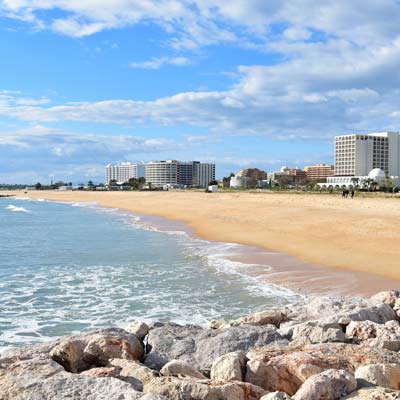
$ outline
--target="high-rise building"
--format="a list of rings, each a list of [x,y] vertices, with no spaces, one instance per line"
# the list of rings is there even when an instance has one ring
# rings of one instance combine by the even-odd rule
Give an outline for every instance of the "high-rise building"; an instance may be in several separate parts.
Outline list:
[[[145,176],[145,163],[136,163],[124,162],[126,163],[114,164],[110,164],[105,167],[105,181],[108,185],[113,179],[119,183],[124,183],[129,181],[129,179],[134,178],[138,179]]]
[[[193,176],[193,181],[192,186],[202,188],[208,187],[209,183],[215,180],[215,164],[211,163],[201,163],[197,161],[193,162],[194,167]]]
[[[316,165],[310,166],[305,166],[304,169],[308,181],[322,181],[326,179],[326,178],[334,175],[334,166],[332,165],[320,164]]]
[[[198,161],[186,161],[169,160],[163,161],[150,162],[146,164],[146,182],[150,184],[154,187],[161,187],[167,185],[180,185],[190,187],[195,187],[204,188],[208,186],[209,182],[215,180],[215,164],[201,163]]]
[[[378,168],[384,171],[386,175],[393,176],[400,176],[400,133],[396,132],[380,132],[382,133],[358,134],[337,136],[335,139],[335,161],[334,176],[367,176],[371,170]]]

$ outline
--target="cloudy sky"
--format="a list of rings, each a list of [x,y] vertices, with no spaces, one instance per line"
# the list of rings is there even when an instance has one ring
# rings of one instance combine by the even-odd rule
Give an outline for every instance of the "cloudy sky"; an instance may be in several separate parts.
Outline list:
[[[217,0],[0,0],[0,182],[28,183],[61,179],[74,182],[103,179],[104,165],[110,162],[161,159],[195,159],[216,162],[218,177],[251,165],[271,171],[284,165],[301,167],[310,163],[333,162],[332,139],[336,134],[400,129],[400,1],[393,0]]]

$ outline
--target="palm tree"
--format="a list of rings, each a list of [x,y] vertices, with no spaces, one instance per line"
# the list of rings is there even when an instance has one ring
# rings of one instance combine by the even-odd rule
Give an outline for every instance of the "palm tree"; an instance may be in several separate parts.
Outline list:
[[[353,182],[353,187],[356,188],[358,187],[360,179],[359,177],[353,177],[352,179],[351,177],[352,184]]]

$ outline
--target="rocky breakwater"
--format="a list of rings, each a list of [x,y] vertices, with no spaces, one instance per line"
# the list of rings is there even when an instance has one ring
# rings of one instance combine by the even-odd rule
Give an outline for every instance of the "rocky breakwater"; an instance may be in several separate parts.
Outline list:
[[[140,322],[128,326],[124,329],[108,328],[46,343],[3,352],[0,359],[0,400],[44,400],[48,399],[127,400],[135,399],[150,400],[267,400],[392,399],[400,399],[400,292],[392,291],[378,294],[369,299],[324,297],[306,298],[299,303],[283,309],[267,310],[232,321],[211,321],[207,328],[191,325],[184,326],[173,323],[156,323],[150,327]]]

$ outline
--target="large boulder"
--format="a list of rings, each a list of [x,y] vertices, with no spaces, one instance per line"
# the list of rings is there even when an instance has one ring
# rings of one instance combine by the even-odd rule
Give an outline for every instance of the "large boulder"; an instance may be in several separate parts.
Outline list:
[[[360,385],[363,386],[374,385],[387,388],[399,390],[400,388],[400,364],[372,364],[359,367],[355,372],[355,377],[360,381]]]
[[[198,379],[206,379],[206,377],[190,364],[186,362],[178,360],[172,360],[165,364],[160,371],[162,375],[167,376],[190,377]]]
[[[51,358],[63,366],[65,370],[74,373],[83,371],[92,367],[99,367],[106,366],[110,358],[119,358],[133,360],[141,360],[144,355],[143,345],[135,335],[130,334],[123,330],[119,329],[110,329],[108,330],[102,330],[78,336],[67,338],[61,341],[52,348],[50,352]]]
[[[151,368],[159,370],[169,361],[174,359],[188,362],[204,374],[208,376],[213,362],[220,356],[233,351],[246,351],[252,348],[257,347],[264,346],[271,343],[283,341],[282,337],[276,332],[276,327],[271,325],[259,326],[254,326],[250,325],[233,327],[226,330],[204,329],[191,325],[182,326],[177,324],[167,323],[159,326],[151,330],[148,337],[148,343],[152,350],[146,356],[145,365]]]
[[[211,370],[210,376],[212,380],[221,381],[244,381],[244,374],[246,363],[246,356],[245,352],[239,352],[233,352],[225,354],[217,358],[212,365]]]
[[[161,375],[156,371],[152,370],[144,365],[138,362],[139,361],[120,359],[110,359],[108,363],[110,367],[118,368],[119,370],[118,378],[124,380],[128,382],[138,391],[142,391],[144,384]]]
[[[396,400],[400,399],[400,391],[396,391],[380,387],[374,387],[370,388],[363,388],[356,391],[345,397],[344,400]]]
[[[388,291],[383,291],[376,294],[371,297],[371,299],[373,302],[378,304],[381,303],[387,304],[393,308],[394,307],[396,302],[399,298],[400,296],[400,292],[397,290],[392,290]]]
[[[161,377],[163,378],[156,378],[145,385],[143,392],[165,396],[172,400],[258,400],[266,393],[263,389],[248,383],[240,382],[232,382],[228,383],[222,382],[215,382],[208,380],[198,380],[191,378]]]
[[[319,344],[303,346],[296,349],[290,346],[280,348],[268,347],[250,350],[247,354],[246,376],[245,381],[260,386],[269,391],[283,391],[292,396],[309,377],[329,369],[342,369],[352,373],[360,366],[375,363],[400,363],[400,355],[389,350],[351,344],[337,343]]]
[[[307,379],[293,397],[294,400],[319,400],[323,399],[330,400],[334,400],[342,398],[357,389],[357,382],[353,375],[344,370],[329,369],[318,374],[314,375]]]
[[[265,395],[260,398],[260,400],[291,400],[292,398],[284,392],[280,392],[276,391],[277,392],[272,392]]]
[[[143,341],[145,337],[146,337],[148,333],[150,328],[147,324],[143,322],[138,321],[128,325],[125,329],[128,333],[135,335],[140,341]]]
[[[299,345],[303,345],[315,343],[342,342],[346,342],[346,336],[342,329],[337,327],[330,327],[329,325],[325,327],[316,326],[310,323],[305,323],[297,325],[293,328],[292,332],[292,336],[293,344]]]

